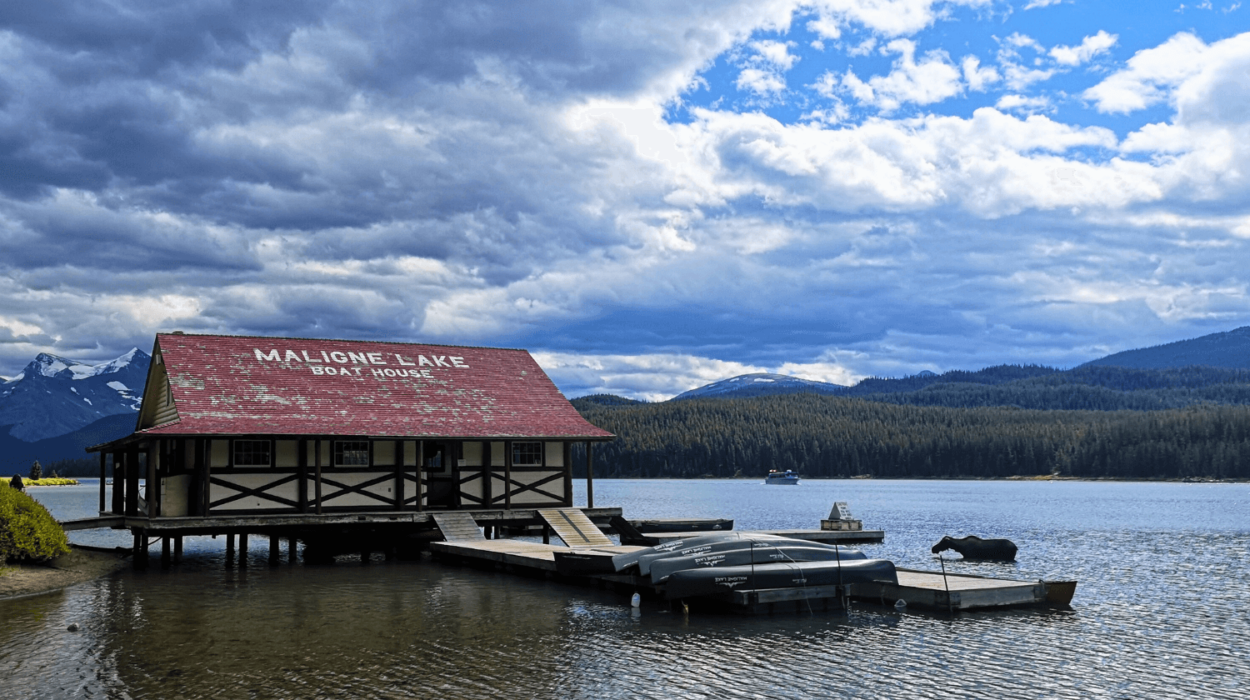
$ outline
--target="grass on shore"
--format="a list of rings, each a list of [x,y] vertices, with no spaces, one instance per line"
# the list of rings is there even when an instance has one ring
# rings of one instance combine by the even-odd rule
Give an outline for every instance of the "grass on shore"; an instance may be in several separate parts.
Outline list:
[[[33,486],[50,486],[73,485],[78,485],[79,483],[76,479],[68,478],[53,478],[49,477],[36,480],[32,480],[28,479],[24,481],[24,486],[28,487]]]

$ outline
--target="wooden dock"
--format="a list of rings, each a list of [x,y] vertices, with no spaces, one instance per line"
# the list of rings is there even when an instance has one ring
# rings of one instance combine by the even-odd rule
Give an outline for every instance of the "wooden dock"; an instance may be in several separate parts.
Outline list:
[[[884,531],[880,530],[839,531],[835,530],[800,529],[787,529],[785,530],[763,530],[735,531],[744,534],[765,534],[829,544],[878,544],[884,541]],[[709,533],[703,532],[653,532],[642,535],[651,545],[660,544],[667,541],[693,537]]]
[[[968,610],[1045,604],[1049,603],[1068,604],[1075,587],[1073,582],[1020,581],[968,575],[906,569],[898,568],[898,584],[882,583],[860,583],[852,587],[851,598],[888,605],[902,599],[907,605],[940,610]],[[1057,600],[1053,590],[1061,586],[1067,590],[1066,600]]]
[[[957,611],[1070,602],[1071,589],[1066,600],[1052,600],[1053,589],[1062,582],[1028,582],[963,575],[924,571],[897,569],[899,584],[878,583],[802,588],[739,590],[730,592],[711,602],[735,611],[753,613],[796,612],[841,609],[848,598],[862,602],[890,606],[903,599],[907,606],[942,611]],[[525,575],[558,576],[555,553],[570,548],[519,540],[433,541],[429,547],[438,557]],[[653,593],[662,592],[648,577],[626,574],[588,574],[568,579],[606,582],[628,589]],[[578,549],[578,554],[598,554],[605,557],[636,551],[644,547],[613,545]]]

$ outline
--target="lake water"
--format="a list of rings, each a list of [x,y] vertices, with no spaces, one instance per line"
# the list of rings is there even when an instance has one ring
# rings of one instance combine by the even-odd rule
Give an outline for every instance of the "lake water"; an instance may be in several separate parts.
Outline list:
[[[920,481],[806,481],[795,488],[740,481],[603,480],[595,483],[597,505],[620,505],[628,517],[734,517],[737,529],[815,527],[834,501],[847,501],[866,527],[886,530],[886,542],[864,550],[907,567],[937,569],[928,548],[944,534],[1009,537],[1021,550],[1016,564],[947,563],[950,570],[1022,579],[1077,578],[1080,582],[1071,609],[929,614],[855,603],[849,613],[747,617],[670,613],[661,602],[644,601],[640,614],[632,613],[627,594],[422,561],[266,566],[266,540],[254,541],[248,568],[226,569],[223,539],[188,538],[184,563],[170,570],[126,571],[53,594],[0,602],[0,698],[402,698],[795,697],[1250,698],[1250,484]],[[96,485],[33,491],[60,518],[90,515],[96,506]],[[74,534],[79,542],[128,544],[125,534]]]

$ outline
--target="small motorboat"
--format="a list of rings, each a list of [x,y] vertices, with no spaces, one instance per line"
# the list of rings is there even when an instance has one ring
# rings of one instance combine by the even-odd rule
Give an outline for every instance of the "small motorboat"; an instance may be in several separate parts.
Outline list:
[[[730,594],[736,590],[751,590],[812,587],[834,585],[844,586],[857,583],[882,582],[897,584],[897,574],[893,562],[877,559],[864,560],[758,564],[727,567],[703,567],[676,571],[670,575],[664,587],[666,597],[672,600]]]
[[[662,583],[676,571],[705,567],[729,567],[753,564],[767,564],[780,562],[845,561],[866,560],[867,556],[860,550],[849,548],[814,546],[809,543],[791,545],[787,544],[763,544],[759,546],[742,548],[712,553],[667,557],[653,561],[650,565],[650,576],[653,583]]]
[[[791,470],[780,471],[776,470],[770,470],[765,479],[765,484],[780,485],[797,485],[799,482],[799,475],[795,472]]]

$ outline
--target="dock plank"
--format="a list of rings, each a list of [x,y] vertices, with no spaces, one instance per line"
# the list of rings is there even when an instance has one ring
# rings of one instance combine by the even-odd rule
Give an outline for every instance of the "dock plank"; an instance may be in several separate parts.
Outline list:
[[[564,508],[560,509],[540,509],[536,512],[543,520],[547,522],[560,538],[568,547],[577,549],[595,547],[614,546],[613,541],[604,534],[581,510],[573,508]]]
[[[526,541],[502,539],[498,540],[433,542],[429,545],[434,553],[469,561],[488,562],[521,568],[552,572],[556,571],[554,552],[558,550],[568,551],[567,547]],[[636,551],[639,547],[624,547],[613,545],[609,547],[580,548],[578,552],[591,552],[608,557],[617,554]]]
[[[448,541],[485,541],[484,535],[471,514],[466,512],[458,512],[437,513],[432,516],[438,528],[443,535],[444,539]]]
[[[856,583],[852,591],[852,598],[890,602],[902,599],[909,605],[932,608],[964,610],[1039,604],[1046,602],[1046,587],[1044,583],[991,578],[947,573],[945,577],[939,572],[897,569],[898,584],[886,583]]]

